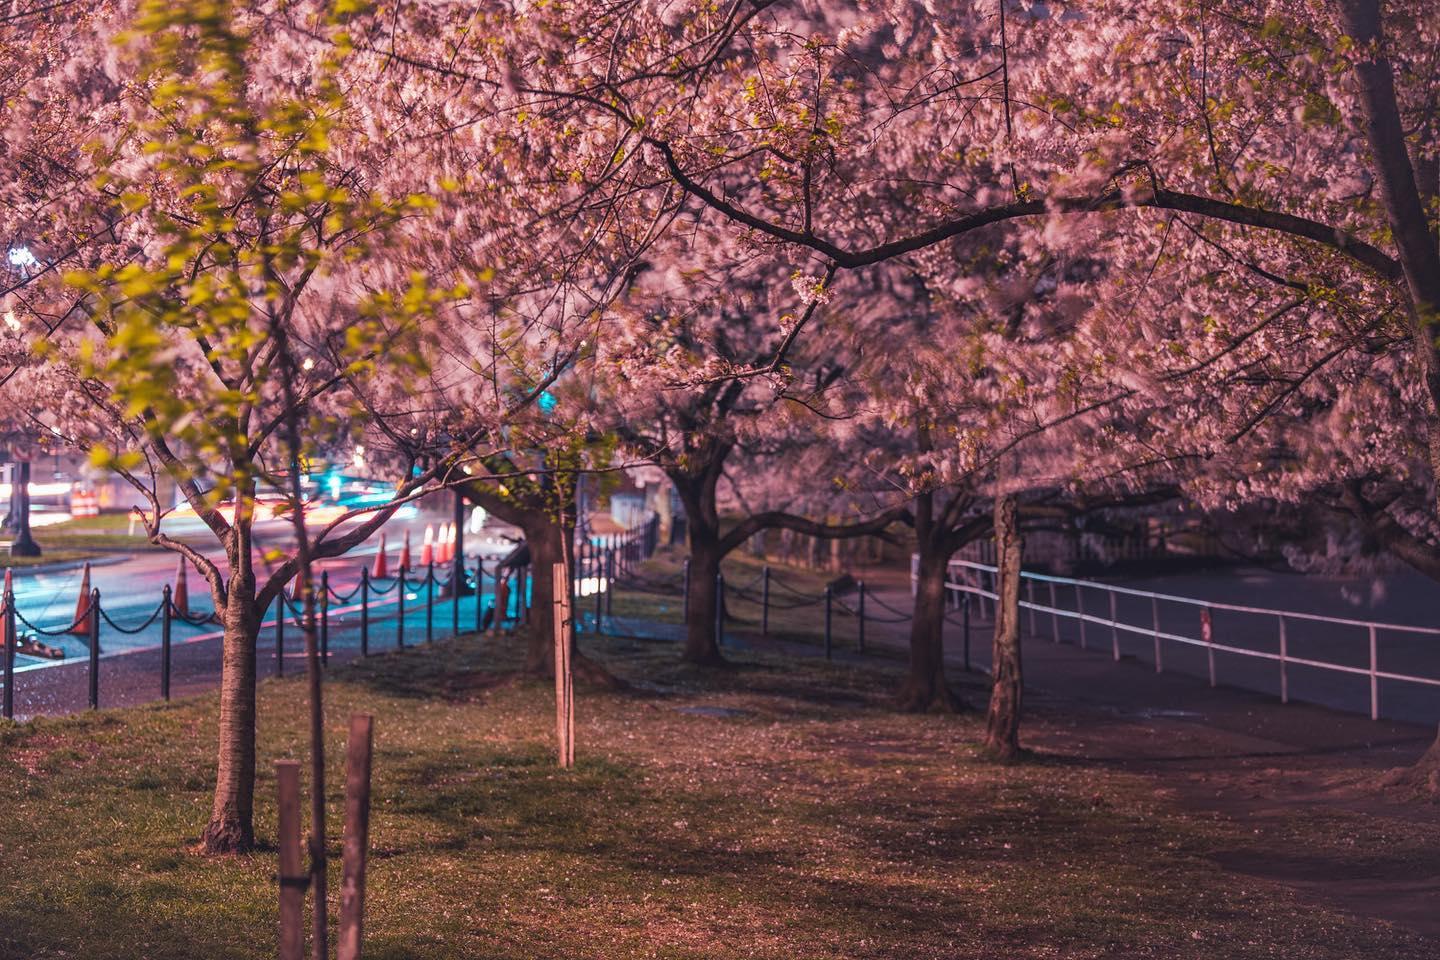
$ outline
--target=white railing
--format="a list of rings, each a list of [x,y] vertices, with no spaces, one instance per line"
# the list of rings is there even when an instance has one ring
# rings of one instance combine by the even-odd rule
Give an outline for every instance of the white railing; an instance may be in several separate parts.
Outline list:
[[[1151,640],[1156,673],[1164,671],[1164,642],[1205,650],[1210,686],[1217,685],[1216,654],[1221,653],[1279,664],[1279,692],[1282,703],[1290,700],[1289,668],[1293,666],[1368,678],[1371,719],[1380,718],[1380,681],[1393,681],[1440,688],[1440,678],[1380,668],[1380,633],[1440,638],[1440,628],[1336,617],[1300,611],[1233,604],[1031,572],[1021,572],[1025,595],[1019,605],[1029,613],[1030,633],[1038,634],[1037,615],[1050,615],[1053,640],[1060,643],[1062,618],[1077,623],[1081,648],[1089,648],[1087,625],[1109,629],[1112,658],[1121,659],[1121,633]],[[1292,621],[1365,632],[1368,642],[1368,663],[1363,666],[1295,654],[1286,624]],[[1275,620],[1277,649],[1272,651],[1216,641],[1213,614],[1218,611]],[[987,600],[992,608],[998,597],[995,591],[996,566],[965,560],[951,560],[947,575],[947,592],[956,601],[966,594],[978,597],[982,616]],[[1161,628],[1161,603],[1198,609],[1198,637]],[[1134,616],[1122,617],[1117,609],[1120,598],[1149,601],[1149,623],[1139,623]],[[1099,593],[1109,601],[1101,613],[1086,611],[1086,593]],[[1062,608],[1056,594],[1060,586],[1074,590],[1075,609]],[[1440,662],[1440,646],[1416,652]],[[1048,602],[1036,601],[1036,585],[1048,588]],[[1306,638],[1310,646],[1325,642]],[[918,565],[912,563],[912,584]]]

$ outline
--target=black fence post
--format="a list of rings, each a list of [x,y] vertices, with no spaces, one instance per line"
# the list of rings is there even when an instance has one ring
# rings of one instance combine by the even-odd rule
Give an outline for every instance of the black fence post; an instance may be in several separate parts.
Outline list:
[[[402,565],[399,571],[399,578],[396,586],[398,611],[397,624],[397,649],[404,649],[404,641],[405,592],[407,587],[406,581],[407,573],[406,567]]]
[[[691,583],[690,564],[690,560],[687,556],[683,562],[683,619],[688,622],[690,607],[690,587]]]
[[[3,717],[8,720],[14,717],[14,666],[15,646],[17,639],[15,601],[14,595],[8,584],[3,596],[4,613],[3,626],[0,630],[3,635],[4,650],[3,659]]]
[[[971,668],[970,654],[971,638],[971,596],[968,592],[962,595],[963,654],[963,668],[965,672],[970,672]]]
[[[100,592],[98,588],[91,590],[89,614],[89,708],[98,709],[99,691],[100,609]]]
[[[831,585],[827,583],[824,594],[824,653],[827,660],[832,659],[832,610],[833,590]]]
[[[458,560],[452,565],[450,585],[452,596],[452,638],[459,636],[460,612],[460,599],[465,590],[465,582],[466,578],[463,560]]]
[[[426,627],[425,642],[429,645],[433,640],[433,618],[435,577],[434,572],[434,566],[433,562],[427,566],[426,585]]]
[[[360,608],[361,623],[360,628],[360,649],[362,658],[368,656],[369,622],[369,568],[362,563],[361,570],[360,595],[361,599]]]
[[[863,654],[865,650],[865,612],[866,590],[864,580],[859,580],[858,585],[858,651]]]
[[[172,633],[172,589],[169,584],[165,584],[162,590],[162,613],[161,617],[162,633],[161,654],[162,658],[161,669],[161,695],[163,700],[167,701],[171,700],[171,655]]]
[[[762,567],[762,636],[768,637],[768,627],[771,569],[768,564]]]
[[[475,574],[475,583],[474,594],[476,598],[475,631],[478,635],[484,632],[483,616],[484,610],[484,598],[483,583],[484,569],[483,556],[477,556],[477,564]]]
[[[612,542],[605,553],[606,592],[605,611],[607,617],[613,616],[613,596],[615,588],[615,562],[613,542],[613,537]]]
[[[277,677],[284,677],[284,649],[285,625],[288,613],[288,602],[283,584],[277,594],[276,606],[277,613],[275,631],[275,648],[276,670]]]
[[[604,612],[603,610],[604,598],[602,587],[603,579],[603,554],[598,544],[591,551],[592,562],[591,567],[594,595],[595,631],[597,635],[603,632],[602,628]]]
[[[329,654],[328,644],[329,632],[329,613],[330,593],[328,583],[328,571],[322,571],[320,586],[320,641],[322,665],[328,666]]]

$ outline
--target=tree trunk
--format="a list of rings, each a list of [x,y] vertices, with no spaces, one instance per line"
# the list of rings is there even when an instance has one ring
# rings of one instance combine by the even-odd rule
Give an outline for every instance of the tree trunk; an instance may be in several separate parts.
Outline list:
[[[963,708],[963,702],[947,685],[944,671],[945,577],[949,555],[938,546],[923,539],[919,543],[919,568],[909,641],[909,672],[899,691],[898,700],[901,709],[913,712],[955,712]]]
[[[1440,416],[1440,353],[1437,349],[1437,334],[1440,330],[1440,253],[1423,198],[1432,196],[1436,188],[1432,180],[1418,180],[1408,147],[1397,95],[1394,66],[1385,54],[1384,10],[1379,0],[1338,0],[1337,5],[1346,33],[1364,45],[1374,44],[1372,50],[1356,59],[1354,71],[1371,158],[1410,298],[1415,349],[1423,364],[1424,380],[1432,410],[1429,450],[1433,478],[1437,481],[1435,509],[1440,514],[1440,431],[1433,427],[1433,419]],[[1429,784],[1432,793],[1440,789],[1440,734],[1433,747],[1413,770],[1417,779]]]
[[[670,484],[668,478],[655,485],[657,489],[653,500],[653,507],[659,520],[658,535],[658,542],[660,546],[671,546],[674,534],[674,517]]]
[[[526,648],[525,671],[540,677],[552,678],[554,674],[553,564],[566,561],[565,540],[567,531],[546,512],[539,511],[529,515],[530,519],[522,525],[531,556],[531,604],[530,625]],[[623,689],[628,685],[601,664],[579,652],[573,630],[571,636],[571,654],[572,674],[583,682],[612,689]]]
[[[1011,494],[996,498],[994,517],[999,599],[997,603],[993,641],[991,694],[987,715],[985,753],[995,759],[1008,762],[1017,758],[1021,751],[1018,736],[1022,709],[1023,677],[1020,640],[1019,602],[1022,543],[1018,527],[1016,499]]]
[[[1384,786],[1406,790],[1415,795],[1433,800],[1440,800],[1440,731],[1437,731],[1437,737],[1425,754],[1412,766],[1394,769],[1382,778],[1382,782]]]
[[[692,523],[691,532],[689,609],[686,621],[686,637],[683,657],[686,661],[699,664],[714,665],[724,662],[715,631],[715,621],[718,598],[715,583],[722,559],[718,539],[712,532]]]
[[[531,596],[530,629],[526,650],[525,671],[543,676],[553,676],[554,661],[553,608],[554,595],[552,577],[553,564],[564,561],[564,531],[560,524],[544,513],[536,513],[522,527],[530,551],[531,569]]]
[[[30,525],[30,500],[29,487],[31,476],[31,465],[29,461],[16,461],[14,465],[9,515],[7,519],[8,526],[15,535],[10,550],[11,556],[28,557],[40,557],[43,551],[33,538]]]
[[[255,584],[247,563],[242,573],[232,578],[223,612],[223,643],[217,779],[210,821],[201,837],[206,853],[238,853],[250,851],[254,846],[253,803],[256,762],[256,644],[260,620],[255,601]]]

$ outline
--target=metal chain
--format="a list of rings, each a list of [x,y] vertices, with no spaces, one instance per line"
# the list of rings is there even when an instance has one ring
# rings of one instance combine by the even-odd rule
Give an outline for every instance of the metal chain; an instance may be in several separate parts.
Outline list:
[[[358,596],[362,585],[358,582],[353,589],[347,594],[343,596],[331,586],[326,588],[330,596],[335,602],[343,604],[348,602]]]
[[[822,596],[808,599],[802,602],[793,602],[787,603],[777,602],[773,598],[768,602],[771,610],[784,610],[801,609],[823,603],[824,597]],[[731,590],[727,588],[726,592],[727,596],[733,594],[752,603],[759,605],[763,604],[763,598],[754,596],[743,590]],[[796,593],[796,597],[804,595]]]
[[[21,614],[17,608],[14,612],[18,621],[30,630],[42,636],[57,637],[71,634],[79,627],[88,623],[88,613],[84,616],[73,621],[69,626],[54,630],[47,630],[32,623]]]
[[[383,596],[395,591],[399,587],[400,579],[397,577],[392,579],[390,586],[383,588],[377,587],[374,578],[370,582],[370,589],[373,594],[377,596]]]
[[[176,609],[174,612],[175,617],[181,621],[192,626],[200,626],[208,624],[216,624],[220,623],[217,613],[213,611],[198,617],[193,617]]]
[[[134,628],[126,628],[115,622],[105,610],[102,603],[100,610],[101,617],[110,627],[123,634],[132,635],[137,634],[146,629],[160,617],[164,609],[163,599],[151,615],[142,623]]]

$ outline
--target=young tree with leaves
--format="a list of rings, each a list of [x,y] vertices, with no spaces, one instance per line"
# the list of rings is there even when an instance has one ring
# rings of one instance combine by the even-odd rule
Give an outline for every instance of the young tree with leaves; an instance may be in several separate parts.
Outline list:
[[[33,315],[48,331],[36,344],[48,362],[21,386],[56,410],[64,437],[128,480],[143,499],[142,519],[151,542],[184,555],[203,575],[224,631],[217,786],[204,846],[212,852],[243,851],[253,846],[256,642],[262,618],[300,568],[301,555],[275,548],[269,575],[258,573],[254,524],[262,484],[281,491],[289,511],[300,511],[284,435],[298,419],[302,462],[360,439],[367,427],[356,384],[397,389],[423,363],[424,326],[436,310],[465,290],[431,290],[423,275],[396,268],[392,250],[405,244],[434,201],[419,193],[392,196],[371,186],[380,167],[400,162],[392,144],[367,141],[357,90],[338,83],[345,52],[344,17],[338,9],[326,11],[327,43],[297,48],[266,33],[265,12],[220,4],[144,2],[128,21],[122,16],[93,25],[90,67],[54,79],[61,89],[99,90],[89,150],[65,157],[85,171],[62,195],[42,198],[56,214],[34,241],[50,250],[75,298],[41,280],[30,296],[52,306]],[[369,537],[404,503],[447,474],[453,459],[421,466],[400,451],[394,494],[386,502],[347,513],[309,535],[308,559],[340,556]],[[161,476],[172,480],[223,551],[219,560],[165,532],[170,505],[160,499]],[[288,56],[305,65],[301,72],[278,66]]]

